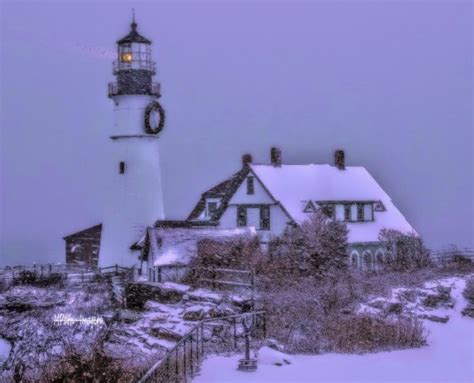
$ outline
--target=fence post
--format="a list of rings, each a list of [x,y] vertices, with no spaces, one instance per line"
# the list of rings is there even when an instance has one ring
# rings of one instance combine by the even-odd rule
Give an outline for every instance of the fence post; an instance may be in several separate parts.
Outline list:
[[[161,267],[158,267],[158,282],[161,283],[162,281],[162,272]]]
[[[266,339],[266,313],[263,313],[263,325],[264,339]]]
[[[49,274],[53,273],[52,272],[52,264],[50,264],[48,265],[49,269]]]
[[[183,343],[183,362],[184,378],[184,382],[186,383],[187,379],[187,366],[186,359],[187,361],[186,345],[187,339],[185,339]]]
[[[237,338],[236,323],[236,319],[237,318],[233,317],[233,328],[234,344],[234,350],[238,349],[237,348]]]
[[[176,355],[175,362],[176,360],[175,367],[176,379],[176,383],[179,383],[179,350],[178,352],[179,347],[176,347]]]
[[[115,267],[115,274],[117,277],[118,273],[118,264],[116,264]]]
[[[204,356],[204,324],[205,323],[201,322],[201,358],[205,357]]]

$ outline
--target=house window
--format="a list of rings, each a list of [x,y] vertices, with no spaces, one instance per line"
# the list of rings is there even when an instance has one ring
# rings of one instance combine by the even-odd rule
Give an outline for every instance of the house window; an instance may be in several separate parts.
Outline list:
[[[364,205],[362,203],[358,203],[357,206],[357,220],[360,221],[364,221]]]
[[[247,226],[247,212],[245,207],[239,206],[237,208],[237,226],[239,227],[243,227]]]
[[[327,204],[322,206],[322,211],[327,217],[332,218],[334,217],[334,205]]]
[[[247,177],[247,194],[252,195],[254,194],[254,177]]]
[[[367,221],[372,221],[374,220],[373,213],[373,205],[371,204],[364,204],[364,220]]]
[[[344,207],[344,217],[345,221],[350,221],[351,219],[351,208],[350,204],[345,204]]]
[[[215,212],[217,209],[217,202],[208,202],[207,205],[208,216],[213,216]]]
[[[260,209],[260,229],[265,230],[270,230],[270,210],[269,206],[262,206]]]
[[[119,164],[119,172],[120,174],[124,174],[125,172],[125,162],[121,161]]]
[[[315,212],[315,208],[312,202],[313,201],[308,201],[308,202],[305,207],[304,210],[305,213],[313,213]]]

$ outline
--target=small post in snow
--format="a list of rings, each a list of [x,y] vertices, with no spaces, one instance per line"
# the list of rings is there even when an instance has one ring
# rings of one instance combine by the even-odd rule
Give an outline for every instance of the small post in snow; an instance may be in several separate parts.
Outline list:
[[[250,357],[250,342],[251,330],[254,324],[254,320],[253,316],[256,314],[251,314],[243,316],[242,320],[242,324],[244,328],[245,334],[245,358],[239,360],[238,370],[248,372],[256,371],[257,367],[257,360]]]

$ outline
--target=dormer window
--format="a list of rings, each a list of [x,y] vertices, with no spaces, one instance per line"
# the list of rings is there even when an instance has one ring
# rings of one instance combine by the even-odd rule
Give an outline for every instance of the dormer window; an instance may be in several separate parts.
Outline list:
[[[247,194],[249,195],[253,195],[254,193],[254,177],[247,177]]]
[[[314,213],[316,210],[312,201],[308,201],[304,209],[304,212],[307,213]]]
[[[207,215],[210,217],[212,217],[217,209],[217,202],[208,202],[207,205]]]

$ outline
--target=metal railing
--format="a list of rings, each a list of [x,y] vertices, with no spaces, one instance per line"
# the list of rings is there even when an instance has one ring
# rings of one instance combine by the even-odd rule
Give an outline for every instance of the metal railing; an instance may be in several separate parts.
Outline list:
[[[252,339],[265,339],[266,335],[266,320],[264,311],[257,311],[247,313],[207,319],[199,322],[181,338],[175,346],[167,352],[167,354],[152,366],[137,383],[183,383],[190,382],[199,369],[205,353],[210,352],[239,351],[239,340],[244,340],[244,329],[241,321],[250,316],[253,324],[252,329]]]
[[[116,82],[110,82],[108,85],[108,96],[109,98],[115,96],[123,94],[127,94],[126,93],[122,93],[122,91],[118,83]],[[160,92],[160,83],[152,82],[148,89],[144,92],[143,93],[145,94],[157,96],[159,97],[161,93]]]

